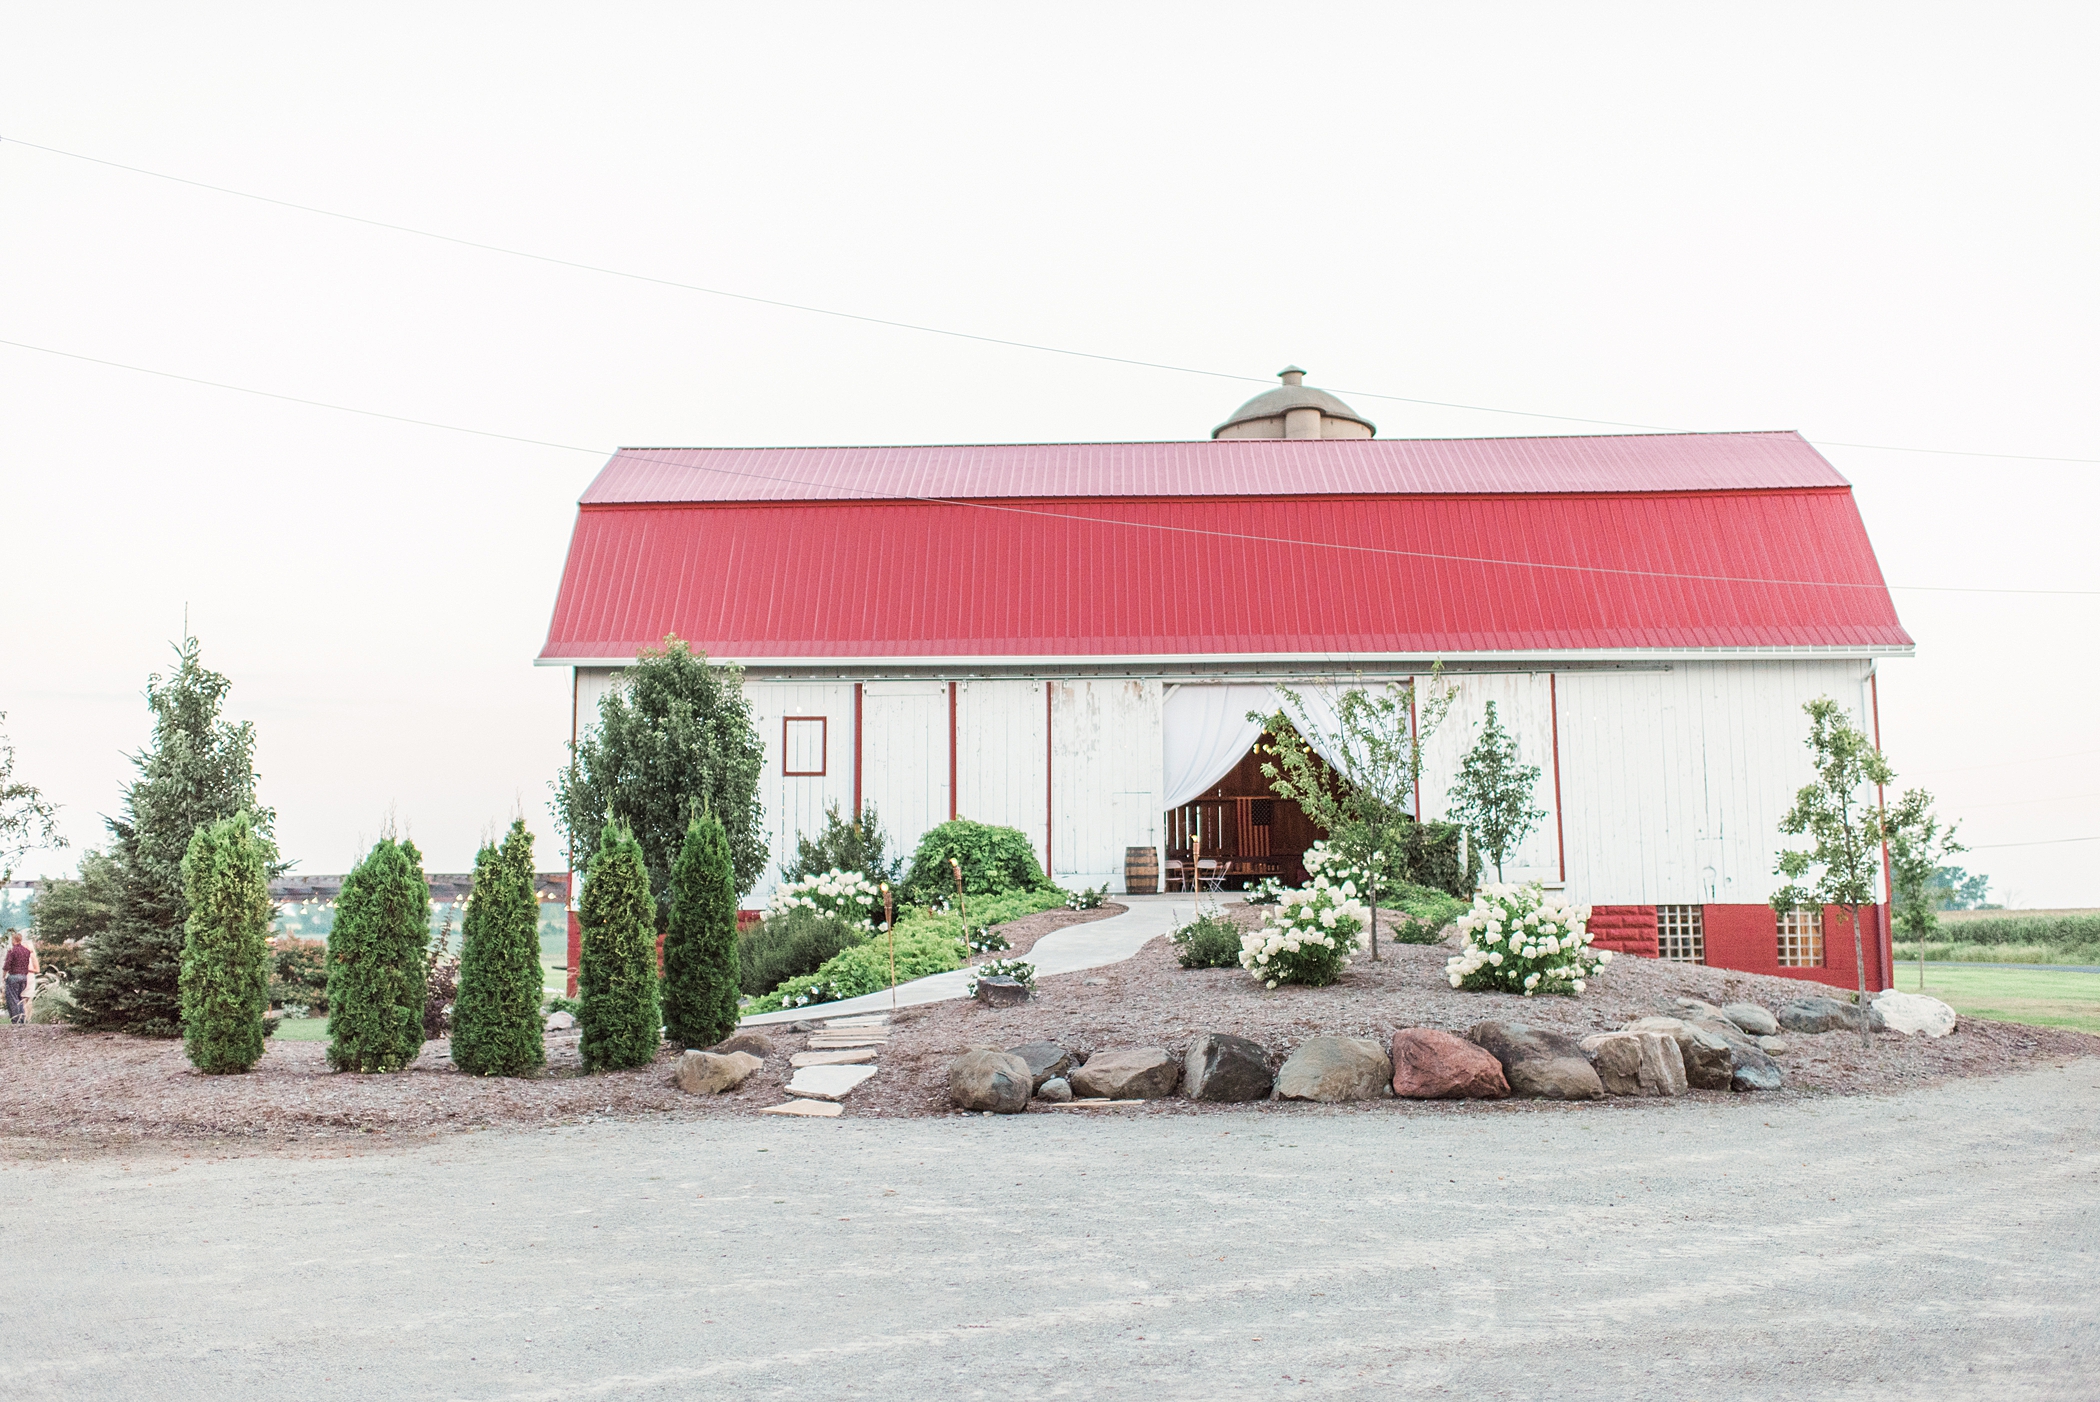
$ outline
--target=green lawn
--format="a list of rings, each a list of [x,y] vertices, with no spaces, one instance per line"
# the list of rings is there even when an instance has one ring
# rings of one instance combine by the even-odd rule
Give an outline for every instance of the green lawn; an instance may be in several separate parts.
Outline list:
[[[1950,1004],[1959,1014],[2027,1024],[2066,1027],[2100,1034],[2100,974],[2034,969],[1991,968],[1927,963],[1924,974],[1925,992]],[[1895,984],[1900,992],[1918,992],[1918,966],[1898,963]]]
[[[328,1037],[328,1020],[324,1017],[295,1019],[289,1018],[280,1019],[274,1040],[291,1041],[326,1041]]]

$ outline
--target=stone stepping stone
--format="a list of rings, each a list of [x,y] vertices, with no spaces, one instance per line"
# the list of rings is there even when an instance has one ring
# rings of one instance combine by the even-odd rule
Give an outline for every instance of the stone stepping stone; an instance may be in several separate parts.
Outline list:
[[[1050,1109],[1092,1109],[1142,1105],[1154,1103],[1143,1099],[1126,1099],[1114,1100],[1102,1098],[1089,1098],[1063,1102],[1037,1101],[1031,1102]]]
[[[809,1044],[811,1050],[841,1049],[867,1047],[879,1047],[886,1044],[887,1036],[883,1031],[851,1033],[830,1035],[812,1034]]]
[[[885,1027],[889,1021],[886,1014],[869,1014],[844,1017],[830,1020],[823,1023],[822,1028],[826,1030],[857,1028]]]
[[[840,1101],[861,1083],[876,1073],[877,1067],[866,1065],[806,1066],[797,1070],[785,1089],[789,1095],[828,1101]]]
[[[843,1107],[838,1103],[806,1099],[799,1099],[760,1109],[760,1114],[806,1117],[837,1117],[841,1115]]]
[[[830,1051],[806,1051],[793,1054],[790,1059],[792,1067],[799,1068],[809,1066],[870,1064],[876,1060],[875,1049],[854,1049]]]

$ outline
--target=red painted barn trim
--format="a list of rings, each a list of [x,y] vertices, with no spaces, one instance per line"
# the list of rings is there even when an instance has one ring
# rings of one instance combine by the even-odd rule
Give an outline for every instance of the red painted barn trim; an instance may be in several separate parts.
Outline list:
[[[959,770],[958,729],[958,682],[950,681],[948,685],[948,734],[950,754],[949,777],[950,800],[949,818],[952,822],[958,815],[958,800],[957,789]]]
[[[1566,870],[1560,759],[1558,737],[1557,692],[1557,674],[1549,673],[1549,702],[1551,722],[1553,774],[1559,880],[1565,886]]]
[[[1045,779],[1046,791],[1045,874],[1054,880],[1054,855],[1053,851],[1055,814],[1054,795],[1054,743],[1053,736],[1054,714],[1054,684],[1046,680],[1044,684],[1046,703],[1046,727]]]
[[[854,746],[853,771],[854,819],[856,823],[864,810],[863,793],[863,745],[864,683],[855,682],[853,692]]]
[[[1411,676],[1407,679],[1409,695],[1410,729],[1411,750],[1418,750],[1420,743],[1416,702],[1416,685],[1418,678]],[[1421,798],[1420,771],[1417,765],[1414,783],[1414,815],[1417,822],[1425,821]]]

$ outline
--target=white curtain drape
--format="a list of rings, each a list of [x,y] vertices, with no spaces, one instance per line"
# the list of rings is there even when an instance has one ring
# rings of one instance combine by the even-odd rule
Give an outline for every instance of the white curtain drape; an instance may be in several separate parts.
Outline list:
[[[1249,711],[1268,713],[1278,702],[1273,688],[1266,685],[1227,685],[1181,685],[1171,688],[1164,700],[1162,721],[1164,764],[1165,810],[1176,809],[1201,795],[1230,773],[1264,730],[1262,724],[1245,719]]]
[[[1263,731],[1262,724],[1245,719],[1250,710],[1266,715],[1281,707],[1306,731],[1305,738],[1320,755],[1334,765],[1340,731],[1339,703],[1342,692],[1356,688],[1354,681],[1307,681],[1289,687],[1305,703],[1303,716],[1284,702],[1277,687],[1263,684],[1188,684],[1172,687],[1165,697],[1162,716],[1166,809],[1179,808],[1213,787],[1233,769]],[[1361,688],[1374,695],[1384,692],[1390,683],[1371,683]]]

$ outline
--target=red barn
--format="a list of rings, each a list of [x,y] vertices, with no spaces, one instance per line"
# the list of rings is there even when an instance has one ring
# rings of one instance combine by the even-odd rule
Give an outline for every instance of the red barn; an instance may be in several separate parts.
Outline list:
[[[768,749],[765,817],[780,857],[832,806],[871,802],[906,851],[931,825],[957,815],[1021,828],[1060,883],[1120,887],[1134,848],[1173,864],[1202,856],[1228,863],[1228,880],[1287,873],[1315,832],[1262,786],[1248,753],[1260,730],[1244,718],[1287,683],[1319,702],[1339,685],[1411,686],[1440,660],[1461,699],[1426,745],[1420,812],[1432,818],[1490,700],[1540,777],[1535,799],[1547,814],[1504,869],[1595,906],[1600,943],[1743,969],[1853,983],[1852,943],[1811,916],[1776,923],[1769,906],[1780,815],[1809,776],[1802,703],[1831,695],[1874,733],[1876,662],[1910,651],[1848,483],[1794,432],[1393,441],[1294,370],[1201,441],[839,448],[638,448],[619,451],[584,493],[541,665],[571,667],[579,723],[638,651],[674,633],[718,660],[740,662]],[[1887,985],[1887,933],[1875,911],[1867,981]]]

